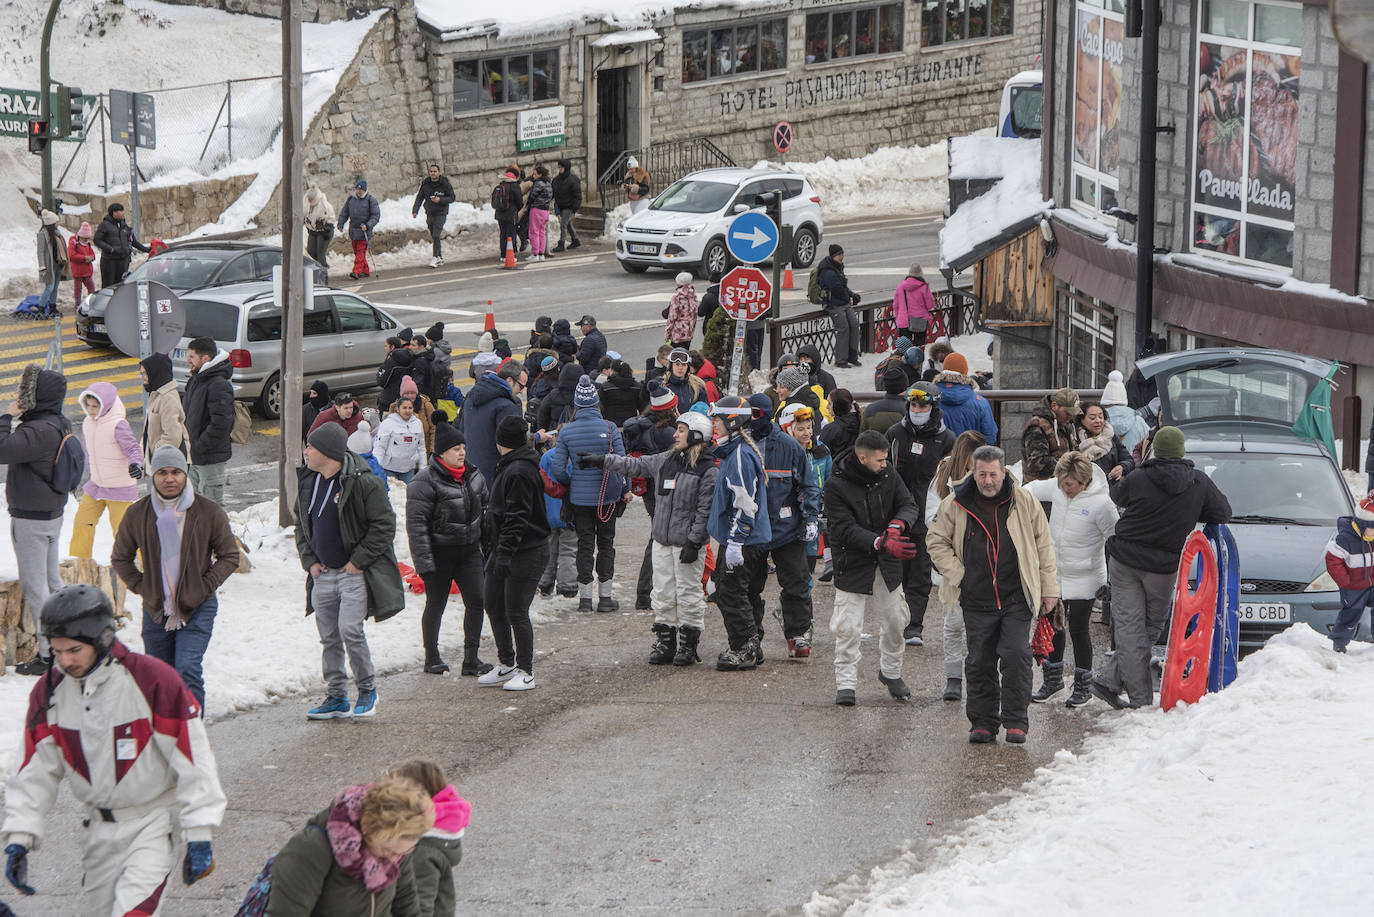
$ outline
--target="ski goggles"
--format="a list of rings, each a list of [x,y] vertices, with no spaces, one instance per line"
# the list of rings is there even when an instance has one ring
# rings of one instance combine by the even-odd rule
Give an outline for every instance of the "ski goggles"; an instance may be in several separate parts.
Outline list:
[[[906,393],[907,401],[921,406],[932,405],[938,401],[938,396],[933,394],[922,388],[918,387],[912,387]]]

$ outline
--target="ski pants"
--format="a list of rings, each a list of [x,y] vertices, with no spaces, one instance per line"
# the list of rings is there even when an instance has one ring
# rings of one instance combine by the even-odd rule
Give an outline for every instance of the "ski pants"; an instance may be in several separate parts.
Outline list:
[[[952,607],[946,606],[940,601],[937,595],[933,600],[943,616],[942,629],[944,666],[946,678],[963,678],[964,661],[967,655],[967,645],[965,625],[962,611],[957,605]]]
[[[771,554],[781,594],[780,601],[784,625],[784,638],[794,638],[802,635],[812,628],[811,578],[806,558],[806,543],[800,540],[769,550],[759,547],[746,545],[743,549],[748,598],[756,632],[762,634],[765,605],[763,593],[768,573],[768,561]]]
[[[1169,620],[1176,574],[1172,573],[1157,573],[1140,570],[1111,557],[1108,561],[1112,596],[1112,628],[1115,650],[1097,672],[1096,679],[1110,690],[1126,692],[1132,706],[1147,706],[1153,703],[1153,678],[1150,668],[1152,648]]]
[[[158,913],[175,862],[170,808],[159,808],[144,814],[123,818],[121,809],[110,814],[116,821],[106,821],[99,810],[91,809],[83,820],[82,851],[84,910],[85,917],[152,917]]]
[[[756,632],[756,626],[748,594],[747,562],[732,568],[727,567],[725,561],[726,545],[720,544],[717,551],[714,572],[716,587],[715,595],[727,636],[729,648],[737,650],[743,649]]]
[[[132,501],[99,499],[83,492],[74,520],[73,533],[69,550],[72,557],[79,558],[91,558],[96,526],[103,514],[108,510],[111,532],[117,534],[121,522]]]
[[[823,307],[831,319],[835,334],[834,360],[837,364],[842,363],[857,364],[860,357],[860,325],[852,305],[846,304],[838,306],[828,304]]]
[[[704,550],[692,564],[681,563],[678,558],[682,548],[652,542],[653,589],[651,600],[655,623],[672,627],[689,626],[702,630],[704,625],[705,599],[701,584],[705,563]]]
[[[911,537],[917,549],[916,555],[903,563],[903,592],[909,612],[909,626],[919,634],[923,634],[923,624],[932,588],[932,566],[926,543],[925,528],[913,529]]]
[[[836,589],[830,628],[836,639],[834,664],[837,690],[856,689],[860,648],[865,612],[871,598],[876,624],[879,631],[880,673],[888,678],[900,678],[905,647],[903,632],[906,622],[906,612],[902,605],[900,589],[888,590],[880,572],[875,579],[872,596]]]
[[[1030,639],[1034,615],[1026,603],[1022,601],[1004,605],[1001,609],[964,610],[968,654],[965,664],[968,719],[974,728],[985,728],[995,732],[999,726],[1028,729],[1028,710],[1031,702],[1033,662]]]
[[[1367,608],[1374,606],[1374,588],[1366,589],[1340,589],[1342,608],[1330,633],[1333,643],[1342,644],[1347,643],[1355,637],[1358,631],[1360,622]],[[1371,625],[1374,626],[1374,611],[1371,611]]]
[[[540,582],[544,587],[555,583],[558,589],[575,590],[577,586],[576,570],[577,542],[576,533],[571,527],[552,528],[549,540],[549,554]]]
[[[1066,610],[1067,628],[1068,639],[1064,631],[1055,631],[1053,649],[1047,660],[1051,663],[1063,663],[1067,640],[1072,641],[1075,669],[1091,670],[1093,666],[1093,651],[1090,630],[1090,620],[1094,599],[1063,599]]]
[[[370,276],[370,271],[367,260],[368,241],[364,239],[352,239],[351,244],[354,258],[352,272],[362,277]]]

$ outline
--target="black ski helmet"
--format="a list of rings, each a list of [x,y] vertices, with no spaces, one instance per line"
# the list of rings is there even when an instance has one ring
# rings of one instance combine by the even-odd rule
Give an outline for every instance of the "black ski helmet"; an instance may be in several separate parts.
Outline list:
[[[68,638],[92,645],[102,651],[107,650],[114,640],[116,625],[113,608],[107,596],[96,587],[88,584],[67,585],[51,594],[41,609],[41,629],[45,639]]]
[[[744,430],[749,424],[753,417],[753,409],[744,399],[737,395],[728,395],[716,401],[711,409],[711,416],[719,417],[727,432],[733,434]]]

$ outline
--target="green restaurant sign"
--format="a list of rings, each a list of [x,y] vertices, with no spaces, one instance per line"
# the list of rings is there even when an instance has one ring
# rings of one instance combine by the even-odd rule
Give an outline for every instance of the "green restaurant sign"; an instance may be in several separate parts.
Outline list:
[[[33,90],[0,87],[0,136],[18,137],[22,138],[27,137],[29,121],[40,119],[40,94]],[[50,112],[56,112],[56,93],[50,93]],[[53,139],[60,140],[79,140],[79,136],[67,137],[54,134]],[[95,99],[91,98],[89,102],[90,108],[94,109]]]
[[[560,105],[525,110],[517,113],[517,150],[521,152],[563,146],[565,142],[565,106]]]

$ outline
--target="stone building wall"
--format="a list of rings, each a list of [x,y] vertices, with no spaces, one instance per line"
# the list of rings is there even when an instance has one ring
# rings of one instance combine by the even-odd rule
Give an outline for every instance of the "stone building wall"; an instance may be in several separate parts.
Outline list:
[[[397,8],[403,5],[395,0],[302,0],[302,22],[327,23],[350,18],[350,12],[362,11],[367,12],[384,8]],[[281,14],[281,0],[165,0],[169,3],[204,7],[238,13],[279,19]]]
[[[224,211],[247,190],[255,176],[248,174],[219,179],[206,179],[181,185],[163,186],[140,186],[139,191],[139,237],[145,243],[154,238],[171,239],[185,235],[204,225],[216,222]],[[91,212],[81,214],[63,213],[61,221],[62,228],[73,234],[83,221],[89,221],[93,228],[103,219],[109,205],[117,202],[124,205],[129,216],[129,196],[127,192],[112,192],[107,195],[83,195],[62,191],[61,198],[69,204],[88,204]]]

